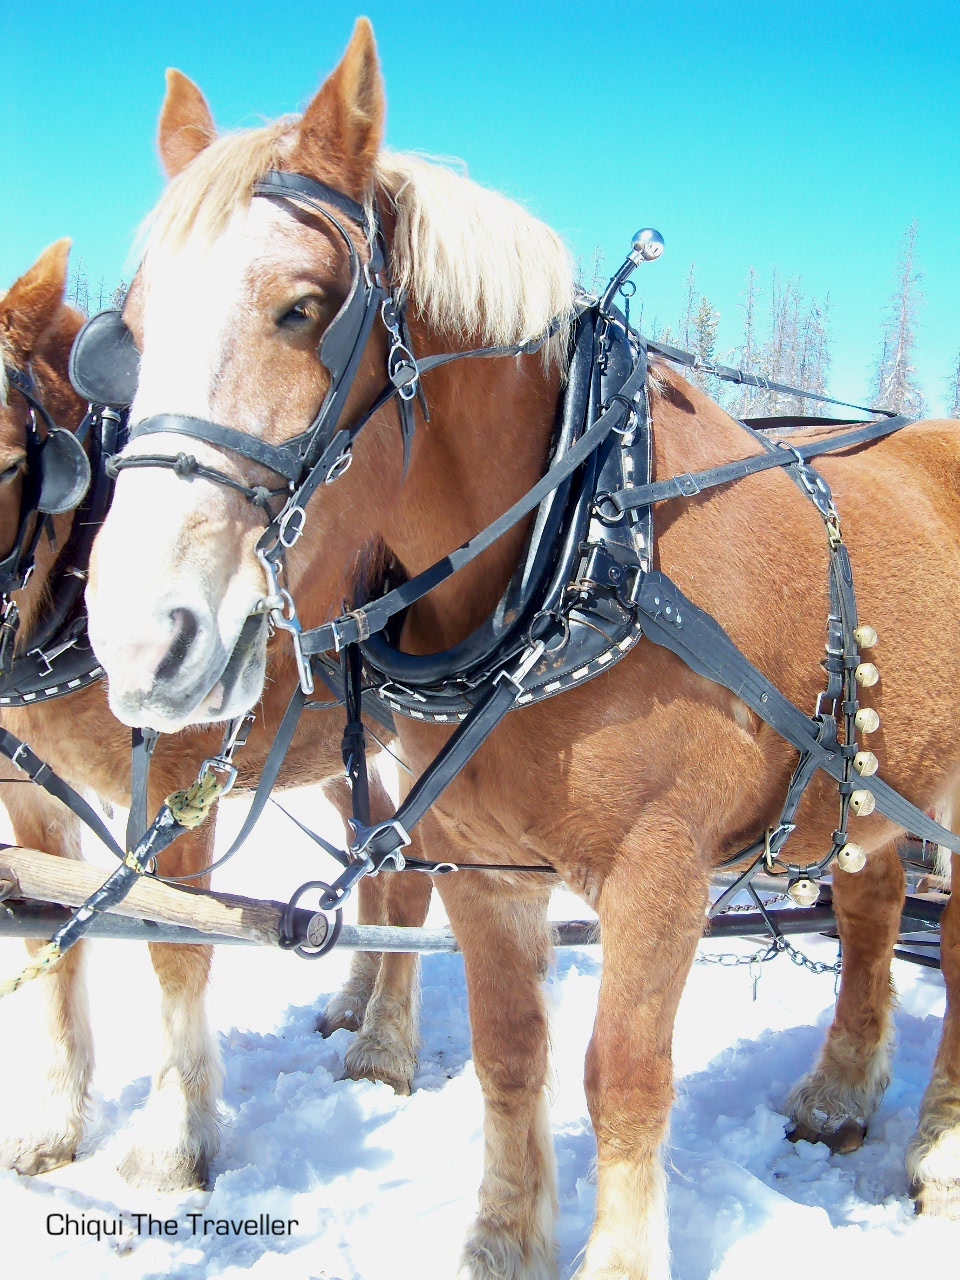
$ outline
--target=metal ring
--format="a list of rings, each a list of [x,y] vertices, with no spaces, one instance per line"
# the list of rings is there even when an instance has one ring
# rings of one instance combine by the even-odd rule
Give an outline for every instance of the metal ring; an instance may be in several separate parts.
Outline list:
[[[593,507],[593,514],[603,524],[609,527],[617,524],[622,521],[624,513],[618,509],[613,501],[613,495],[608,493],[597,494]],[[604,512],[603,507],[605,503],[609,503],[614,511],[612,515]]]
[[[621,296],[628,299],[635,296],[637,289],[636,282],[628,279],[622,282],[618,291]]]
[[[527,643],[533,645],[544,638],[534,636],[534,630],[539,619],[552,619],[560,624],[561,630],[559,643],[553,646],[545,641],[545,652],[555,653],[564,648],[570,639],[570,623],[567,616],[556,610],[539,610],[532,619],[527,634]]]
[[[332,892],[331,886],[324,881],[308,881],[298,888],[285,906],[282,921],[282,930],[279,942],[281,948],[293,951],[304,959],[316,959],[326,954],[337,944],[343,925],[343,912],[341,907],[335,910],[333,923],[322,946],[316,949],[308,949],[296,942],[293,930],[293,913],[303,894],[312,889],[319,889],[328,894]],[[326,914],[320,911],[313,914]]]
[[[333,483],[344,475],[349,469],[353,461],[352,449],[347,448],[333,463],[325,478],[324,483],[328,485]]]

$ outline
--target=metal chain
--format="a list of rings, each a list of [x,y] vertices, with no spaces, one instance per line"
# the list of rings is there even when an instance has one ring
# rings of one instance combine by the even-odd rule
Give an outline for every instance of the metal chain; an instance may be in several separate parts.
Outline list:
[[[783,954],[788,955],[793,963],[816,975],[834,973],[836,991],[842,970],[842,954],[832,963],[817,961],[809,957],[792,944],[782,935],[772,936],[768,945],[747,955],[730,952],[697,954],[693,963],[731,968],[749,966],[753,980],[753,999],[757,999],[757,989],[763,965]],[[727,907],[720,915],[754,911],[753,905],[744,904]],[[772,904],[766,901],[765,906]]]

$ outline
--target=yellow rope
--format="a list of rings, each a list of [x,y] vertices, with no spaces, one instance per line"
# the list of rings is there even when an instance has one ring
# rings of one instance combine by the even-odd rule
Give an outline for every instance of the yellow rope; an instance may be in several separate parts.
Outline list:
[[[61,953],[59,947],[53,943],[47,943],[14,978],[0,984],[0,998],[14,992],[26,983],[48,972],[61,958]]]
[[[213,771],[209,771],[185,790],[174,792],[167,798],[166,803],[177,822],[183,827],[193,829],[201,825],[221,794],[226,788],[226,782]],[[60,947],[49,941],[14,978],[0,984],[0,998],[17,990],[26,983],[50,971],[61,958]],[[125,859],[125,864],[138,874],[144,874],[146,869],[131,851]]]
[[[226,788],[226,783],[211,770],[185,790],[177,791],[167,797],[166,803],[176,820],[181,826],[192,829],[200,826],[220,795]]]

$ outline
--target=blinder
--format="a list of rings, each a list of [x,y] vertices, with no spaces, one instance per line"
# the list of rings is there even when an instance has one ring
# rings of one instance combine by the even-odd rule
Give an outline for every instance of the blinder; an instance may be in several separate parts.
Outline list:
[[[28,514],[26,506],[47,515],[59,515],[75,509],[85,497],[91,481],[90,463],[82,442],[75,433],[57,426],[39,398],[32,378],[9,367],[6,372],[9,385],[26,400],[32,412],[27,434],[27,445],[29,482],[24,491],[22,519]],[[46,436],[41,439],[35,421],[39,415],[48,430]]]
[[[69,364],[69,377],[76,391],[89,403],[117,409],[129,407],[136,392],[139,374],[140,355],[120,310],[104,310],[91,317],[79,332],[72,348]]]

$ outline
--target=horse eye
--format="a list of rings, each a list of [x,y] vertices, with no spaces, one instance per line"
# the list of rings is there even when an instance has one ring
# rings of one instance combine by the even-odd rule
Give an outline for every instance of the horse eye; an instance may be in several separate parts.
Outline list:
[[[18,462],[0,471],[0,484],[6,483],[16,478],[20,471],[22,465]]]
[[[316,318],[316,302],[312,299],[302,299],[287,310],[277,321],[278,327],[291,330],[301,329],[311,324]]]

